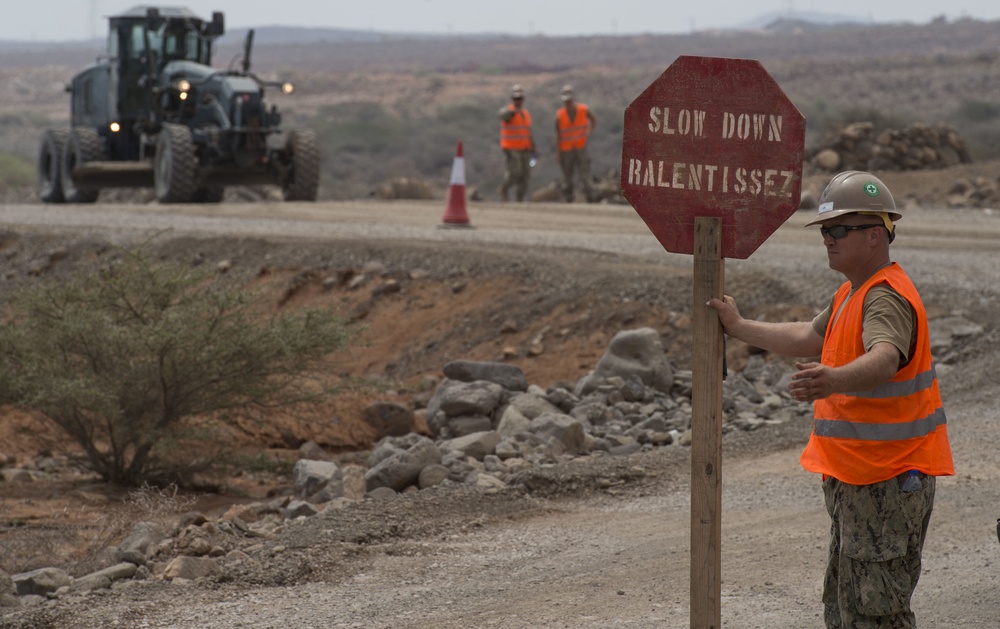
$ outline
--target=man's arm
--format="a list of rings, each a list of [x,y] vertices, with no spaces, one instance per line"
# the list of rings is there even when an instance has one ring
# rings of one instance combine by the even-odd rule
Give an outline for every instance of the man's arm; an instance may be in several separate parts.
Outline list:
[[[809,322],[765,322],[742,318],[733,298],[727,295],[724,300],[712,298],[707,305],[717,311],[721,322],[729,335],[755,347],[785,356],[802,357],[818,356],[822,353],[823,337],[816,333]]]
[[[819,363],[795,363],[799,371],[793,374],[789,387],[792,397],[797,400],[808,401],[825,398],[834,393],[844,393],[869,390],[889,380],[897,373],[901,353],[893,344],[886,342],[877,342],[869,351],[848,363],[836,368],[829,367]]]
[[[900,351],[890,342],[875,342],[869,351],[849,363],[836,368],[813,362],[796,364],[798,371],[792,377],[789,390],[793,398],[802,401],[812,401],[824,398],[834,393],[843,393],[869,390],[891,379],[897,372],[900,362]],[[707,305],[717,310],[721,321],[727,333],[736,338],[756,347],[787,356],[818,356],[822,353],[823,337],[817,334],[809,322],[764,322],[745,319],[740,314],[732,297],[726,295],[725,300],[711,299]]]

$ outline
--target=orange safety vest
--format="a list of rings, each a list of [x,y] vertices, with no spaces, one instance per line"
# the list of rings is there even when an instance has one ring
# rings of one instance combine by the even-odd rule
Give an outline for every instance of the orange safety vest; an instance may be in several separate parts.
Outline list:
[[[946,428],[946,420],[931,353],[927,316],[915,287],[898,264],[894,263],[874,273],[849,299],[850,283],[842,285],[833,300],[831,319],[826,330],[821,361],[825,365],[839,368],[866,353],[862,341],[862,325],[864,297],[873,286],[885,282],[908,301],[916,314],[917,337],[915,352],[908,364],[898,371],[892,379],[868,391],[835,394],[814,403],[814,428],[800,461],[804,469],[831,476],[851,485],[865,485],[888,480],[910,470],[917,470],[931,476],[954,475],[954,468]]]
[[[577,150],[585,148],[590,128],[590,124],[587,105],[577,104],[575,120],[571,121],[567,110],[565,106],[559,109],[557,113],[557,121],[559,137],[559,151]]]
[[[523,108],[518,112],[512,103],[507,107],[516,113],[507,121],[501,120],[500,143],[502,149],[507,150],[530,150],[532,147],[531,134],[531,116],[527,109]]]

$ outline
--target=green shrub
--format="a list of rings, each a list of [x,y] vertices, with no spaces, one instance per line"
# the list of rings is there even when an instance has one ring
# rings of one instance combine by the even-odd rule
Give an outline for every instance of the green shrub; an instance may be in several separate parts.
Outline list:
[[[36,179],[35,164],[26,157],[9,153],[0,153],[0,189],[13,189],[34,186]]]
[[[956,117],[960,122],[973,123],[979,123],[988,122],[1000,117],[1000,104],[992,102],[982,101],[963,101],[959,107],[957,112]]]
[[[202,269],[155,261],[139,249],[125,250],[95,270],[81,270],[67,278],[40,280],[13,293],[0,334],[0,401],[37,411],[56,424],[83,449],[91,467],[107,482],[129,486],[189,481],[192,473],[211,467],[212,461],[196,446],[212,442],[218,429],[218,416],[242,409],[291,404],[312,397],[318,400],[329,393],[309,378],[328,363],[330,354],[348,342],[346,328],[325,311],[311,310],[265,317],[260,297]]]

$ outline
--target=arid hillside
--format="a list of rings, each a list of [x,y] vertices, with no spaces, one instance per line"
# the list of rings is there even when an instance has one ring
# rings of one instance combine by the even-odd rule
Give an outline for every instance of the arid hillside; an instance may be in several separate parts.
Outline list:
[[[496,108],[506,103],[509,85],[520,82],[528,91],[527,105],[533,113],[541,160],[533,175],[533,189],[543,188],[557,177],[550,121],[558,105],[559,87],[568,81],[596,114],[600,123],[592,139],[593,173],[602,176],[620,167],[622,113],[625,107],[680,54],[759,59],[808,120],[807,149],[821,140],[825,133],[847,122],[870,120],[878,127],[899,127],[916,122],[948,124],[960,130],[975,160],[995,159],[1000,141],[1000,29],[998,23],[967,20],[948,23],[813,27],[789,22],[756,32],[725,31],[674,35],[568,38],[535,37],[410,39],[386,37],[379,41],[346,41],[310,39],[289,44],[261,36],[253,54],[253,67],[262,77],[294,79],[298,90],[290,97],[270,95],[290,127],[309,127],[319,132],[324,158],[320,198],[360,198],[393,177],[419,177],[443,196],[457,141],[464,141],[468,182],[491,199],[503,170],[496,142]],[[73,74],[102,52],[80,47],[15,49],[0,47],[0,78],[9,89],[0,104],[0,150],[33,161],[42,129],[67,124],[68,103],[63,87]],[[238,34],[223,38],[215,56],[215,66],[224,67],[239,56]]]

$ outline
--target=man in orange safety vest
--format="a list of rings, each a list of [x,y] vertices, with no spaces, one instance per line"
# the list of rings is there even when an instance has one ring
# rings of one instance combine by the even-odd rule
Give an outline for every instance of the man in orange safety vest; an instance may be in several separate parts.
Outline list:
[[[514,186],[517,201],[523,201],[526,196],[530,177],[531,161],[535,151],[535,145],[533,141],[531,115],[524,106],[525,92],[520,85],[514,84],[510,92],[511,103],[499,110],[498,115],[500,119],[500,145],[505,157],[506,167],[505,175],[499,190],[502,201],[509,201],[508,189]]]
[[[928,317],[916,288],[898,263],[890,261],[889,247],[902,214],[885,183],[869,173],[849,170],[834,177],[823,192],[816,217],[806,225],[819,225],[830,267],[847,278],[825,309],[810,322],[764,322],[741,316],[732,297],[708,300],[728,334],[753,346],[787,356],[819,357],[798,362],[788,388],[793,398],[814,403],[813,431],[799,461],[805,470],[822,474],[825,500],[831,523],[829,554],[822,595],[827,629],[916,628],[910,601],[921,572],[921,555],[933,505],[937,476],[955,475],[945,415],[931,352]]]
[[[562,191],[566,202],[574,202],[574,174],[579,176],[585,200],[589,202],[593,199],[590,177],[590,162],[587,150],[588,139],[596,126],[596,119],[586,104],[577,104],[574,99],[574,91],[572,85],[564,85],[561,91],[562,107],[557,111],[555,125],[557,150],[563,176]]]

